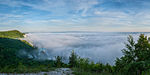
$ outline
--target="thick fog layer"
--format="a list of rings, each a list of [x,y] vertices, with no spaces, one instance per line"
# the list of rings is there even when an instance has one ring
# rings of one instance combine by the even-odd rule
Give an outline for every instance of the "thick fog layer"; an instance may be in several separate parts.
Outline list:
[[[67,32],[69,33],[31,33],[27,34],[26,40],[27,40],[40,49],[38,50],[44,50],[42,51],[46,54],[45,55],[40,57],[51,59],[54,59],[56,55],[57,56],[62,56],[68,58],[72,50],[73,50],[81,57],[88,58],[93,61],[98,62],[114,64],[116,57],[121,57],[122,55],[122,54],[121,50],[126,47],[124,47],[124,43],[127,42],[127,37],[129,34],[133,35],[136,40],[140,33],[104,33],[84,33],[86,32],[78,33],[73,33]]]

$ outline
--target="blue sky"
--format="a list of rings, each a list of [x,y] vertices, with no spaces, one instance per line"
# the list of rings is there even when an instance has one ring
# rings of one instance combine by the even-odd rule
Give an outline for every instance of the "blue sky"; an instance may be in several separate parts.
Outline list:
[[[0,0],[0,30],[8,30],[17,29],[21,31],[28,32],[40,32],[59,31],[91,31],[112,32],[137,32],[135,31],[142,32],[150,32],[150,0]]]

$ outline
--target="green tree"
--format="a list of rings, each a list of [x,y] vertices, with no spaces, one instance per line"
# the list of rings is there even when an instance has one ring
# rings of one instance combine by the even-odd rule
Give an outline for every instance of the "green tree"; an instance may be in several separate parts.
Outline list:
[[[116,60],[116,69],[115,67],[116,71],[118,71],[123,72],[126,68],[124,67],[130,63],[135,61],[135,43],[133,38],[130,34],[129,37],[127,39],[128,43],[125,43],[126,48],[122,50],[124,56],[119,59],[118,57]]]
[[[89,63],[89,59],[85,58],[78,58],[77,61],[76,67],[78,67],[85,70],[89,70],[89,66],[90,68]]]
[[[69,58],[69,63],[70,67],[76,67],[77,63],[77,56],[74,51],[73,49],[72,52]]]
[[[58,67],[62,67],[62,62],[63,64],[62,60],[62,57],[61,56],[57,56],[56,59],[56,66]]]
[[[108,73],[112,73],[113,69],[112,71],[112,66],[107,63],[105,66],[105,71],[110,72]]]
[[[146,35],[145,37],[144,34],[141,34],[136,45],[135,46],[135,54],[138,62],[139,61],[144,61],[148,59],[150,59],[150,44]]]
[[[144,34],[142,34],[139,36],[139,40],[138,38],[137,43],[135,43],[132,36],[129,36],[128,39],[128,43],[126,45],[126,49],[123,49],[122,51],[124,55],[125,56],[120,57],[122,58],[118,58],[117,57],[116,62],[115,70],[128,75],[130,74],[137,75],[141,75],[142,73],[143,72],[149,69],[150,69],[149,67],[150,67],[148,64],[150,64],[150,44],[148,39],[146,35],[145,37]]]

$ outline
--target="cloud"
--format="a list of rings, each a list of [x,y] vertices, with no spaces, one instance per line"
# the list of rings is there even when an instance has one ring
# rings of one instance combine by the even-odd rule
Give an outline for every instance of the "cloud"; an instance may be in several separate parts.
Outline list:
[[[91,33],[85,32],[87,33],[31,33],[26,35],[29,36],[25,39],[31,42],[39,48],[44,48],[49,56],[49,58],[52,58],[58,55],[60,56],[69,57],[71,51],[74,50],[79,56],[83,57],[88,58],[93,61],[97,62],[102,61],[100,62],[114,64],[114,59],[115,61],[116,57],[120,57],[122,55],[121,50],[123,48],[124,44],[125,41],[127,36],[123,34],[114,34],[108,35],[104,33]],[[107,47],[108,45],[109,43],[109,47]],[[103,37],[100,36],[103,35]],[[105,55],[106,53],[107,55],[107,56]],[[113,39],[115,40],[110,40]],[[97,42],[100,41],[102,42]]]
[[[34,30],[39,31],[52,31],[50,30],[57,31],[68,31],[66,30],[72,31],[76,30],[83,31],[81,30],[90,31],[88,30],[95,31],[114,31],[132,30],[132,29],[129,28],[134,28],[133,30],[135,31],[137,30],[138,32],[139,28],[137,27],[141,27],[141,29],[140,31],[146,27],[149,27],[150,22],[149,19],[150,17],[147,11],[139,13],[135,15],[131,15],[123,12],[119,12],[115,11],[116,12],[108,11],[97,11],[94,13],[96,16],[97,17],[82,18],[78,18],[60,19],[47,19],[39,20],[29,19],[21,20],[20,18],[24,17],[20,15],[4,15],[6,16],[1,18],[1,22],[0,24],[3,25],[7,26],[8,25],[17,25],[22,28],[25,29],[25,28],[29,30],[29,29],[33,31]]]
[[[10,14],[0,14],[0,17],[4,19],[12,18],[16,19],[17,18],[22,18],[23,16],[24,15],[20,15]]]
[[[34,9],[48,11],[55,13],[57,13],[62,10],[63,12],[60,13],[66,12],[64,13],[70,12],[70,10],[77,13],[81,11],[82,11],[81,14],[82,16],[86,16],[87,11],[90,9],[92,9],[93,6],[99,3],[98,2],[97,0],[91,0],[93,1],[89,0],[47,0],[33,1],[35,0],[31,1],[33,3],[22,1],[24,0],[19,1],[15,0],[11,1],[13,0],[6,0],[4,1],[0,1],[0,4],[9,5],[7,6],[14,7],[19,7],[28,6]]]
[[[138,31],[141,26],[141,30],[145,28],[150,26],[150,20],[149,22],[150,17],[149,12],[150,12],[149,7],[149,1],[145,1],[135,0],[137,1],[131,0],[103,0],[35,0],[29,1],[19,0],[21,1],[15,0],[0,0],[0,5],[4,5],[8,6],[9,9],[14,9],[11,11],[4,11],[7,13],[1,13],[0,16],[0,25],[2,26],[14,25],[14,27],[18,26],[18,25],[25,30],[25,28],[30,28],[35,27],[37,31],[38,30],[43,27],[43,30],[47,29],[48,32],[49,28],[53,28],[63,30],[80,30],[84,30],[88,31],[88,29],[92,31],[114,31],[119,30],[126,28],[126,30],[129,30],[130,28],[134,28],[134,32],[137,28]],[[0,8],[5,9],[1,7],[0,7]],[[14,11],[16,12],[11,12]]]
[[[76,0],[74,1],[73,1],[75,5],[74,7],[75,7],[76,12],[78,12],[82,11],[81,14],[81,16],[87,16],[87,12],[91,10],[89,9],[91,9],[96,5],[100,3],[96,0]]]

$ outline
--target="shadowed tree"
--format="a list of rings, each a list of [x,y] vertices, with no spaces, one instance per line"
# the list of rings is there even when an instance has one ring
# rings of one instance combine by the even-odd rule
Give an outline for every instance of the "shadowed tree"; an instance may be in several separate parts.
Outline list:
[[[56,66],[58,67],[62,67],[62,62],[63,64],[62,60],[62,57],[61,56],[57,56],[56,59]]]
[[[75,67],[77,63],[77,56],[74,51],[73,49],[72,52],[69,58],[69,63],[70,67]]]

